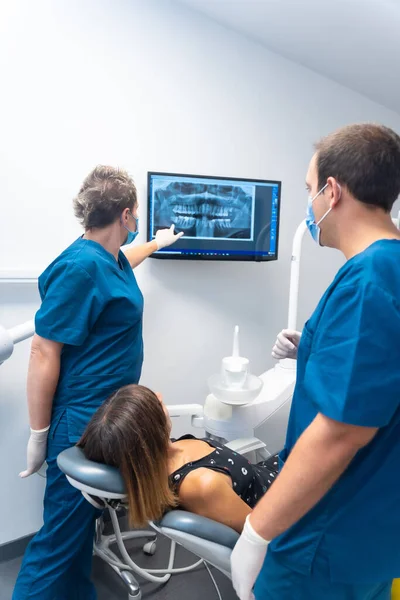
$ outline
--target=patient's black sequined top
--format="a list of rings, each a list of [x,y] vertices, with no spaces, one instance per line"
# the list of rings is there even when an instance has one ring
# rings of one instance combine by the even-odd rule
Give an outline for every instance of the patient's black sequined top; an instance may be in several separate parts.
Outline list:
[[[234,452],[225,446],[218,443],[210,439],[201,439],[214,449],[210,454],[196,461],[185,464],[170,476],[170,483],[176,493],[177,493],[182,482],[187,475],[194,470],[200,468],[206,468],[229,475],[232,481],[233,489],[252,509],[274,481],[278,473],[278,455],[271,457],[267,460],[257,464],[253,465],[243,456]],[[175,441],[190,439],[198,439],[191,435],[185,435]]]

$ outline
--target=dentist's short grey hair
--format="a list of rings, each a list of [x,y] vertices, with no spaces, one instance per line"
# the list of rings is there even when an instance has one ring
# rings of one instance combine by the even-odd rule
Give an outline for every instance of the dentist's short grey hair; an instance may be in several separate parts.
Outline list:
[[[133,210],[137,204],[137,191],[133,180],[128,173],[124,170],[110,166],[98,165],[85,179],[79,191],[78,195],[74,198],[73,203],[74,211],[75,215],[85,229],[102,228],[107,226],[115,222],[126,208]]]

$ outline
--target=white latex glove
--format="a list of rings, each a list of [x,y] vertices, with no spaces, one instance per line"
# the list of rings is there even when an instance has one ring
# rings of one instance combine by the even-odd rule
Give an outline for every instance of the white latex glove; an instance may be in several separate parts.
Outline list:
[[[50,425],[46,428],[41,430],[31,430],[31,432],[27,447],[27,469],[18,475],[22,478],[27,477],[39,471],[46,459],[48,433],[50,428]]]
[[[262,566],[266,555],[269,542],[260,536],[253,528],[249,520],[250,515],[248,515],[242,533],[231,554],[231,562],[232,584],[240,600],[254,600],[253,588]]]
[[[278,360],[289,358],[292,359],[297,359],[298,346],[300,342],[301,336],[301,332],[295,331],[296,330],[283,329],[279,334],[272,350],[272,357]]]
[[[155,242],[156,240],[158,250],[169,246],[174,243],[184,235],[183,231],[175,235],[175,226],[173,223],[170,228],[166,229],[158,230],[155,236]]]

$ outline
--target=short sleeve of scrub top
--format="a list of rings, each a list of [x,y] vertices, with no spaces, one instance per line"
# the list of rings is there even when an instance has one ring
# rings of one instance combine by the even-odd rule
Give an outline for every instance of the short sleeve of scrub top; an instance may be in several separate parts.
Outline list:
[[[315,331],[313,343],[304,376],[304,391],[313,402],[320,413],[334,420],[353,425],[379,428],[388,424],[400,404],[400,369],[398,348],[400,343],[400,309],[395,299],[384,290],[373,284],[369,283],[360,286],[348,285],[337,288],[327,302]]]
[[[61,262],[56,264],[47,278],[43,288],[39,285],[42,300],[42,304],[35,317],[35,330],[38,335],[46,339],[69,345],[79,346],[83,344],[102,309],[104,304],[101,295],[92,278],[85,269],[73,262]]]

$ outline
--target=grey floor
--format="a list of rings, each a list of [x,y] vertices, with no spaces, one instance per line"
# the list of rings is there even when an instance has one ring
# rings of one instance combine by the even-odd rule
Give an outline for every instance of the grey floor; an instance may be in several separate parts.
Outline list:
[[[203,566],[188,574],[180,574],[172,576],[169,582],[161,586],[142,581],[142,600],[218,600],[217,593],[206,570]],[[98,600],[127,600],[128,596],[126,589],[115,573],[99,559],[95,557],[93,561],[93,578],[98,594]],[[127,546],[132,557],[141,566],[149,568],[161,568],[166,566],[169,552],[169,541],[159,535],[157,543],[157,553],[152,557],[145,556],[142,551],[142,544],[137,541],[132,542]],[[22,559],[23,557],[0,563],[0,600],[11,600],[12,592]],[[238,600],[228,579],[216,570],[211,570],[218,584],[223,600]],[[179,567],[188,565],[196,561],[196,557],[178,546],[175,566]]]

